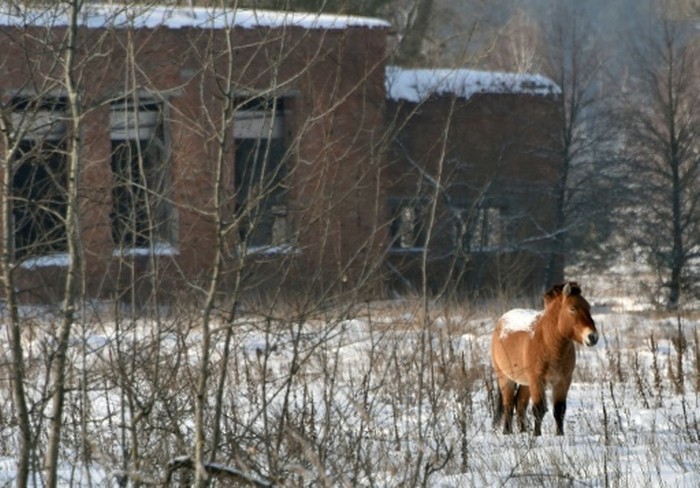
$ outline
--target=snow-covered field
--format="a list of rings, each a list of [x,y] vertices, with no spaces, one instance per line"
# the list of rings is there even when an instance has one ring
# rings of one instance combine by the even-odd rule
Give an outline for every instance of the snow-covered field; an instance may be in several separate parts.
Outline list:
[[[663,315],[632,306],[623,292],[618,298],[586,291],[602,338],[595,348],[578,348],[578,363],[569,397],[564,437],[555,437],[551,411],[545,418],[542,438],[520,433],[505,437],[491,425],[495,393],[488,352],[493,320],[508,307],[522,303],[474,308],[463,305],[431,304],[426,317],[420,302],[401,301],[366,304],[349,310],[261,315],[248,310],[231,326],[214,330],[208,440],[212,441],[218,384],[223,384],[217,463],[284,486],[636,486],[700,486],[700,362],[698,358],[700,314]],[[200,356],[201,332],[196,320],[170,317],[160,320],[117,321],[113,317],[87,320],[75,327],[71,352],[73,360],[64,429],[61,474],[66,486],[117,486],[120,475],[155,483],[165,480],[168,463],[193,451],[193,394]],[[37,440],[34,484],[41,486],[40,467],[47,416],[45,373],[53,326],[50,320],[27,315],[26,345],[28,385]],[[7,367],[7,335],[3,333],[0,351],[3,362],[0,384],[0,487],[13,483],[16,436]],[[231,480],[219,479],[219,486],[229,486]]]

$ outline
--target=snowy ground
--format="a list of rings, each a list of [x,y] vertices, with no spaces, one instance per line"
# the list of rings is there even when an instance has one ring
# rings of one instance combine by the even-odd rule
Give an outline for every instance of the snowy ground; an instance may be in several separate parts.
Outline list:
[[[520,433],[508,437],[493,429],[491,416],[494,394],[488,351],[493,320],[505,307],[475,308],[433,305],[424,321],[419,302],[374,303],[336,316],[328,310],[299,323],[292,314],[276,318],[247,315],[237,321],[231,335],[229,363],[222,365],[226,328],[214,333],[210,409],[214,411],[215,387],[222,371],[226,371],[220,449],[217,461],[261,478],[275,478],[283,486],[504,486],[700,486],[700,362],[698,358],[700,313],[670,316],[643,310],[643,303],[593,287],[588,294],[602,338],[595,348],[578,348],[577,368],[569,399],[564,438],[555,436],[551,411],[545,418],[542,438]],[[179,320],[116,322],[111,319],[76,326],[71,374],[61,472],[66,486],[115,486],[118,473],[129,472],[147,480],[162,480],[168,461],[192,451],[192,394],[202,335],[196,323]],[[29,383],[37,426],[47,411],[41,400],[45,359],[51,324],[33,319],[34,332],[26,338]],[[13,483],[15,435],[8,423],[12,416],[9,386],[3,373],[0,392],[0,487]],[[1,335],[0,353],[6,358],[6,334]]]

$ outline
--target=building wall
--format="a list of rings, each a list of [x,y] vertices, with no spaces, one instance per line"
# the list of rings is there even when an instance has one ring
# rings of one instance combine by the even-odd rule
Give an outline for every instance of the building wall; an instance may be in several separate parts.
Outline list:
[[[295,27],[216,30],[162,28],[133,30],[81,29],[75,77],[79,82],[84,115],[81,126],[80,230],[88,295],[148,296],[154,285],[172,293],[207,283],[216,251],[215,188],[217,160],[223,161],[221,205],[228,229],[223,276],[232,287],[241,276],[250,288],[265,291],[272,283],[303,294],[310,290],[374,290],[387,283],[394,288],[418,288],[421,277],[419,248],[390,249],[397,201],[419,198],[425,212],[440,180],[436,221],[430,241],[427,272],[431,290],[510,284],[513,289],[542,287],[552,244],[545,236],[551,232],[554,212],[552,193],[559,179],[556,144],[561,115],[553,97],[507,94],[474,96],[467,100],[436,96],[421,104],[385,101],[385,28],[352,27],[327,30]],[[137,255],[124,260],[115,250],[111,225],[114,177],[111,168],[110,101],[135,93],[162,101],[165,113],[164,138],[166,142],[175,254]],[[222,122],[227,96],[242,97],[271,96],[284,102],[285,194],[290,246],[246,251],[240,247],[236,206],[236,129],[230,118]],[[63,92],[57,46],[66,30],[1,28],[0,57],[5,70],[0,85],[5,100],[17,93]],[[461,208],[465,223],[472,219],[481,196],[502,209],[508,221],[508,237],[501,248],[469,253],[456,247],[454,208]],[[63,266],[18,267],[18,285],[29,297],[60,298]],[[560,263],[551,276],[561,274]]]
[[[367,204],[381,193],[382,153],[375,147],[383,127],[385,94],[383,76],[386,30],[382,28],[353,27],[329,30],[290,27],[278,28],[235,29],[230,33],[232,50],[227,49],[227,31],[190,28],[125,30],[81,29],[76,73],[83,107],[80,201],[81,237],[89,292],[102,296],[129,289],[133,278],[163,272],[167,286],[174,289],[189,281],[202,282],[212,269],[216,241],[214,185],[216,161],[223,150],[223,206],[230,210],[229,221],[235,220],[234,149],[235,128],[230,123],[222,129],[221,118],[229,78],[240,96],[271,95],[285,99],[285,140],[290,224],[295,229],[293,253],[251,253],[242,262],[236,246],[236,232],[232,230],[226,251],[226,273],[232,278],[243,267],[259,266],[265,278],[279,274],[280,262],[293,259],[307,282],[311,269],[315,287],[324,288],[332,283],[362,280],[366,260],[377,262],[385,239],[374,231],[382,205]],[[177,256],[139,257],[125,261],[115,257],[110,226],[112,173],[110,167],[109,100],[136,92],[164,99],[167,114],[165,126],[171,169],[171,194],[175,210]],[[5,71],[0,84],[3,95],[41,92],[49,77],[62,80],[54,52],[66,30],[1,28],[0,55]],[[61,267],[44,266],[28,270],[18,268],[18,282],[27,290],[49,290],[60,296]],[[60,80],[52,90],[62,93]]]
[[[499,289],[519,292],[542,289],[548,282],[562,277],[561,261],[549,273],[555,212],[555,191],[560,178],[558,144],[562,118],[556,97],[521,94],[477,94],[466,100],[449,96],[434,96],[420,103],[393,100],[387,108],[391,118],[399,124],[389,160],[390,195],[396,199],[425,196],[427,204],[436,193],[437,179],[439,184],[435,223],[429,246],[427,266],[430,289],[437,291],[464,286],[479,293],[489,293]],[[498,243],[492,242],[473,252],[457,245],[462,233],[478,232],[479,207],[496,207],[505,228]],[[395,245],[389,259],[391,279],[395,286],[420,287],[421,245],[414,249],[399,249]],[[461,224],[457,222],[455,208],[461,209]]]

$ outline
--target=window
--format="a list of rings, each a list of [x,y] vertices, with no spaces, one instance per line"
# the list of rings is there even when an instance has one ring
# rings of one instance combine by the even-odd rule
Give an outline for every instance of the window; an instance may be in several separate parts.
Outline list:
[[[120,249],[170,249],[174,239],[172,224],[172,209],[168,201],[170,174],[164,139],[164,128],[163,105],[152,99],[140,98],[136,99],[122,99],[112,103],[110,116],[111,134],[111,166],[113,178],[112,194],[111,229],[113,242]]]
[[[249,249],[264,248],[289,244],[290,238],[288,215],[287,195],[285,185],[286,168],[284,162],[285,157],[284,132],[284,98],[249,98],[237,100],[237,109],[234,122],[235,146],[235,182],[237,211],[242,223],[239,227],[239,238]]]
[[[502,209],[494,206],[480,206],[470,209],[454,209],[455,218],[455,234],[456,246],[466,253],[495,251],[501,249],[505,242],[505,227]]]
[[[15,250],[18,259],[64,252],[67,250],[67,237],[65,231],[65,220],[67,208],[67,170],[65,154],[65,126],[64,122],[66,103],[63,97],[51,97],[37,98],[18,96],[11,100],[12,113],[10,117],[14,134],[19,140],[18,149],[14,155],[14,167],[11,192]]]
[[[392,250],[401,251],[419,251],[423,249],[425,245],[425,219],[424,212],[427,207],[426,202],[422,199],[405,199],[400,198],[390,200],[390,207],[392,210],[392,219],[390,229]]]

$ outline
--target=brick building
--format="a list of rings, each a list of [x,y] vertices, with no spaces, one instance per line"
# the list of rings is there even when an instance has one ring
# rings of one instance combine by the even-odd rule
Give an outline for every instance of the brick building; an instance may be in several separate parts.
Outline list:
[[[168,283],[195,282],[212,270],[217,232],[215,212],[219,206],[227,235],[226,265],[231,272],[245,263],[293,258],[301,269],[321,270],[316,277],[320,286],[341,276],[346,280],[361,267],[357,262],[375,252],[377,206],[356,204],[378,195],[380,161],[375,146],[383,126],[385,44],[388,26],[383,20],[259,11],[101,6],[86,4],[78,20],[76,57],[72,74],[79,86],[81,100],[79,214],[81,244],[89,291],[105,295],[138,276],[166,273]],[[18,279],[24,291],[54,289],[65,266],[66,241],[60,220],[66,211],[66,148],[70,133],[62,47],[69,30],[65,11],[30,11],[0,15],[3,113],[13,126],[3,144],[7,160],[16,166],[11,187]],[[214,199],[218,177],[223,192],[218,204]]]
[[[224,268],[228,278],[245,276],[251,287],[264,289],[270,281],[286,280],[297,286],[316,288],[417,284],[416,264],[437,161],[445,160],[436,225],[430,248],[430,277],[435,288],[449,274],[451,281],[479,284],[495,261],[526,253],[543,260],[549,251],[544,235],[552,216],[551,193],[558,174],[547,133],[560,123],[554,98],[557,90],[548,81],[525,77],[518,89],[487,89],[478,94],[430,88],[430,96],[404,97],[391,78],[412,73],[385,68],[388,24],[377,19],[237,10],[86,5],[78,19],[76,56],[70,73],[79,88],[80,118],[77,131],[71,127],[63,44],[70,29],[65,12],[14,11],[0,15],[0,48],[4,162],[14,239],[17,284],[24,296],[51,300],[59,295],[66,262],[66,240],[61,221],[66,212],[67,150],[71,136],[79,135],[80,167],[77,210],[87,293],[106,296],[135,290],[134,283],[173,289],[201,285],[212,270],[219,232],[224,234]],[[500,219],[498,235],[485,233],[493,219]],[[531,260],[527,272],[536,274],[542,265]]]
[[[467,70],[403,69],[391,67],[387,68],[388,121],[395,126],[388,163],[392,244],[387,261],[395,283],[414,288],[421,280],[421,263],[428,238],[429,287],[436,291],[461,285],[473,290],[497,287],[511,291],[538,290],[562,278],[562,260],[554,252],[556,193],[560,180],[558,142],[563,121],[559,100],[559,88],[550,80],[541,76]],[[438,198],[431,234],[427,230],[435,194]]]

